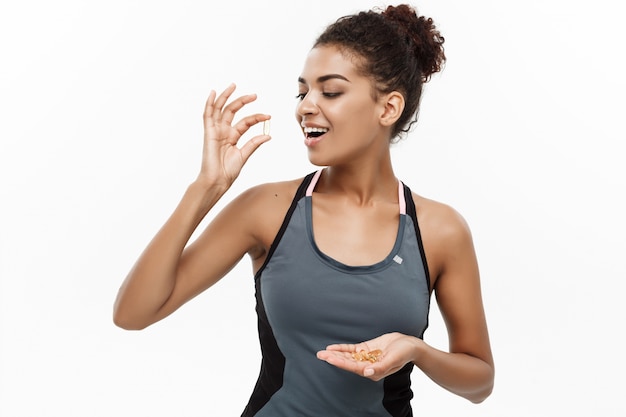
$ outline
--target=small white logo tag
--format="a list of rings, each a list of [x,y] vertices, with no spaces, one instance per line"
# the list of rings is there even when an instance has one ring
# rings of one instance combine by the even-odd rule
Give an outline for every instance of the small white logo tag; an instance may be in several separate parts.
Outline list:
[[[404,261],[403,260],[400,256],[396,255],[395,255],[393,259],[396,263],[400,264]]]

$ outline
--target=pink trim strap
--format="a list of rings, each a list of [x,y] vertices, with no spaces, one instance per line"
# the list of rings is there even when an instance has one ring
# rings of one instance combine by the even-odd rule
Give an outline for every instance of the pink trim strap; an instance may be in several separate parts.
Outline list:
[[[313,191],[318,180],[322,172],[322,169],[319,169],[314,175],[306,191],[306,196],[312,196]]]

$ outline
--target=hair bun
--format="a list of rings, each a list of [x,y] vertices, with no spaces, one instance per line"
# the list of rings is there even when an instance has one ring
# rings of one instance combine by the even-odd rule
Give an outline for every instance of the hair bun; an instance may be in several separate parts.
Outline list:
[[[443,46],[445,40],[436,27],[432,19],[417,15],[416,11],[411,6],[404,4],[396,6],[389,6],[381,13],[387,21],[395,23],[406,36],[407,41],[411,44],[412,49],[420,65],[422,80],[425,82],[429,80],[432,74],[438,72],[442,69],[446,59]]]

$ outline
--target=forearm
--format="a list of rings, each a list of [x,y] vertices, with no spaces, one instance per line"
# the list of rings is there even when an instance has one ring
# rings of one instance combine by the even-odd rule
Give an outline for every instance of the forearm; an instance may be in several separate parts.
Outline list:
[[[494,369],[493,365],[481,359],[465,353],[449,353],[434,348],[419,339],[416,349],[416,359],[412,362],[432,380],[444,388],[475,403],[480,403],[488,397],[493,389],[494,379]]]
[[[148,245],[135,264],[119,290],[114,309],[114,323],[120,327],[127,329],[141,329],[156,321],[160,310],[172,293],[176,283],[177,271],[181,255],[191,236],[198,225],[223,194],[224,190],[217,187],[205,187],[195,182],[189,186],[180,202],[172,214]]]

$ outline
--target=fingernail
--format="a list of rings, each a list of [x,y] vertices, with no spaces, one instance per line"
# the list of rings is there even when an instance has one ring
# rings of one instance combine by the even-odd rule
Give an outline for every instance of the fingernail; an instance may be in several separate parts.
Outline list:
[[[364,370],[364,376],[368,377],[373,375],[374,374],[374,370],[372,368],[368,368]]]

